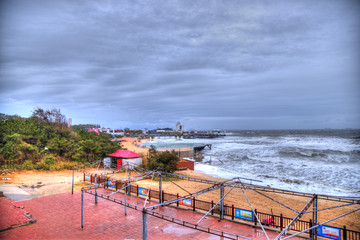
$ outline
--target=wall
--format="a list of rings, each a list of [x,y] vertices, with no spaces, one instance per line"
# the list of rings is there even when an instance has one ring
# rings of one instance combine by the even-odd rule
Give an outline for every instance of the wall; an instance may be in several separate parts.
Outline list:
[[[181,160],[177,165],[178,168],[182,168],[186,167],[190,170],[194,170],[194,162],[192,161],[187,160],[183,159],[181,159]]]
[[[137,166],[141,164],[142,164],[142,158],[133,158],[131,159],[123,159],[123,163],[122,161],[123,166],[127,164],[125,163],[133,164],[137,165]]]

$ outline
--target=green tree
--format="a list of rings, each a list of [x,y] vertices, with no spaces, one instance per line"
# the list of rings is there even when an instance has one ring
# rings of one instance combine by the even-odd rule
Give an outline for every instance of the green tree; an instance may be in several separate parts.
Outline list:
[[[38,158],[38,148],[23,141],[20,134],[14,133],[16,134],[6,136],[4,139],[5,144],[4,145],[2,149],[1,147],[0,154],[6,159],[12,160],[23,161],[29,159],[34,159]]]
[[[147,168],[150,170],[158,169],[164,171],[168,172],[172,172],[176,171],[177,167],[177,163],[181,160],[179,158],[174,151],[168,152],[170,151],[167,151],[163,152],[157,152],[154,154],[149,156],[149,158],[147,162]]]
[[[65,160],[84,162],[96,160],[100,159],[120,148],[117,142],[111,142],[111,136],[105,133],[97,134],[93,132],[90,133],[79,128],[69,128],[66,124],[66,118],[58,109],[46,110],[38,108],[34,110],[31,118],[14,117],[2,114],[0,122],[0,160],[10,165],[21,164],[26,160],[26,166],[30,167],[33,163],[40,168],[51,162],[43,160],[49,158]]]

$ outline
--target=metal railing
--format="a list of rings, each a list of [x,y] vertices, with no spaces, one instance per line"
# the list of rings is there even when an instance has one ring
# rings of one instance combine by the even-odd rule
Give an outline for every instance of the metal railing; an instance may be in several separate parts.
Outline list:
[[[280,215],[276,215],[268,213],[258,212],[255,208],[255,213],[256,213],[262,225],[266,225],[275,229],[282,231],[294,218],[284,217],[281,213]],[[179,203],[179,202],[171,204],[172,206],[179,207],[179,205],[184,208],[192,209],[194,211],[199,210],[204,211],[208,211],[215,205],[214,201],[209,202],[204,200],[196,199],[194,196],[191,200],[192,206],[184,205]],[[110,179],[102,177],[102,175],[98,176],[96,174],[92,174],[84,173],[84,180],[91,183],[95,183],[95,179],[97,176],[97,183],[103,185],[101,186],[105,188],[109,188],[108,183]],[[358,231],[347,229],[345,225],[341,228],[341,240],[360,240],[360,232]],[[312,227],[312,220],[310,219],[309,221],[299,220],[292,226],[291,231],[300,232]],[[235,206],[231,204],[231,206],[224,204],[224,216],[230,217],[233,220],[235,220]],[[167,193],[163,191],[163,202],[178,198],[181,195],[175,194]],[[159,200],[160,198],[159,191],[154,190],[150,189],[149,194],[149,200],[154,199]],[[139,185],[131,185],[130,192],[135,195],[140,197],[139,192]],[[116,181],[114,190],[122,189],[120,188],[126,185],[126,182]],[[220,206],[216,206],[211,212],[211,215],[220,215]],[[252,221],[248,220],[243,220],[241,221],[253,222],[254,226],[258,225],[255,216]],[[266,223],[265,219],[269,218],[273,219],[271,223]],[[307,232],[311,236],[312,233],[311,230]]]

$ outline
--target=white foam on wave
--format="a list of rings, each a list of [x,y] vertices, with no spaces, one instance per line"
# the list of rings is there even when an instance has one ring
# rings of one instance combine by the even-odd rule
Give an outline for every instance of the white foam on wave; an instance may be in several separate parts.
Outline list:
[[[333,183],[329,183],[325,184],[320,182],[314,183],[307,181],[302,181],[295,178],[291,179],[266,178],[259,178],[255,176],[244,171],[233,171],[219,167],[201,163],[195,163],[195,171],[207,174],[214,177],[218,177],[226,179],[231,179],[237,177],[251,179],[260,181],[262,182],[257,182],[248,180],[244,180],[244,182],[249,183],[253,183],[258,185],[270,187],[278,189],[288,190],[298,192],[302,192],[311,194],[315,193],[319,194],[323,194],[337,196],[360,196],[360,194],[355,192],[353,188],[348,188],[338,187]]]
[[[218,167],[209,165],[208,164],[196,163],[195,166],[195,171],[199,172],[204,173],[211,176],[223,178],[227,179],[231,179],[236,177],[240,177],[238,173],[232,173],[225,171],[224,171]]]

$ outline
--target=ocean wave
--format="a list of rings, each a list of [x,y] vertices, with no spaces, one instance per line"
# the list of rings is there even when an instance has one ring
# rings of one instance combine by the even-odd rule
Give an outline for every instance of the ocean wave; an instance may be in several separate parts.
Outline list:
[[[302,180],[296,179],[295,179],[282,178],[278,180],[281,182],[288,183],[288,184],[292,184],[301,185],[306,183]]]
[[[279,149],[278,153],[280,157],[289,157],[301,159],[305,158],[309,159],[313,158],[318,160],[321,161],[332,162],[336,162],[340,163],[345,162],[354,163],[359,161],[360,157],[360,150],[342,151],[329,149],[323,150],[315,149],[293,148],[287,148],[285,149]]]
[[[330,131],[305,131],[249,131],[217,139],[205,139],[191,140],[183,139],[181,143],[197,143],[201,142],[212,144],[212,149],[202,151],[205,161],[195,164],[195,170],[215,176],[226,178],[241,177],[259,180],[263,181],[263,185],[268,185],[272,187],[311,193],[318,193],[334,195],[355,196],[360,196],[360,141],[353,138],[359,131],[355,134],[339,131]],[[168,143],[175,142],[175,139],[163,140]],[[159,142],[164,141],[160,138]]]

